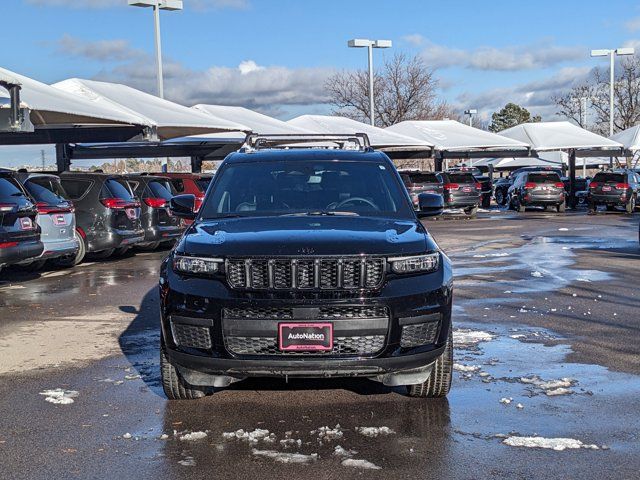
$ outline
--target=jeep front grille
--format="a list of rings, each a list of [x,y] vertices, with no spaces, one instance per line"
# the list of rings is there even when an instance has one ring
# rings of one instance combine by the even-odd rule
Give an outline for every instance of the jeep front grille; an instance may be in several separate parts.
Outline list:
[[[380,287],[384,279],[385,263],[384,258],[375,257],[352,257],[340,258],[328,257],[312,258],[303,257],[299,258],[279,258],[275,259],[261,258],[232,258],[227,260],[226,265],[227,280],[232,288],[241,289],[271,289],[292,290],[315,289],[328,290],[374,288]]]

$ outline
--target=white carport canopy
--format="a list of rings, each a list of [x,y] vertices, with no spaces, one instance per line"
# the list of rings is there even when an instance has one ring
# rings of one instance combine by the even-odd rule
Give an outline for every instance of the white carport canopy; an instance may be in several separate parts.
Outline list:
[[[463,158],[481,155],[485,156],[492,153],[496,156],[513,156],[519,153],[527,155],[529,150],[529,144],[525,141],[509,139],[496,134],[478,129],[453,120],[417,120],[413,121],[405,121],[388,127],[384,130],[419,139],[435,145],[435,150],[440,153],[440,157]]]
[[[105,108],[109,107],[125,113],[144,118],[153,127],[158,138],[162,140],[205,133],[239,131],[250,131],[250,127],[203,113],[176,103],[157,97],[125,85],[105,82],[73,78],[52,85],[57,89],[66,92],[78,98],[83,98],[98,106]]]
[[[21,86],[20,95],[22,104],[30,110],[31,122],[36,126],[50,127],[59,126],[100,125],[110,124],[125,125],[145,125],[149,123],[139,116],[108,105],[101,105],[88,100],[2,68],[0,68],[0,78],[8,83],[17,83]],[[8,103],[9,96],[5,89],[0,87],[0,108],[4,108]]]
[[[365,133],[369,138],[371,146],[386,151],[428,151],[429,155],[434,145],[427,141],[406,136],[344,117],[334,116],[312,115],[303,115],[287,121],[289,124],[317,134],[348,134]]]
[[[579,127],[567,121],[552,122],[524,123],[500,132],[499,135],[518,141],[529,143],[535,152],[566,150],[575,150],[577,156],[591,156],[602,155],[609,152],[613,155],[620,154],[623,147],[621,143],[606,138]]]
[[[533,157],[494,157],[492,158],[484,158],[474,162],[474,166],[479,167],[486,167],[493,166],[494,169],[506,170],[510,170],[525,167],[547,167],[562,168],[563,164],[559,161],[549,160]]]
[[[288,123],[246,108],[237,106],[228,106],[204,104],[199,104],[190,108],[209,115],[238,123],[246,126],[251,129],[252,133],[263,134],[307,134],[311,132]]]
[[[621,143],[624,147],[626,153],[630,156],[635,155],[640,149],[640,125],[636,125],[629,128],[610,137],[611,140]]]

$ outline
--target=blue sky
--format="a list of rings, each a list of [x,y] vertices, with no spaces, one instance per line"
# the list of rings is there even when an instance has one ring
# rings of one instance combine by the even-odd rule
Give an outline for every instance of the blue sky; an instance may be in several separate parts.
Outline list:
[[[183,12],[163,12],[161,18],[167,97],[185,104],[208,103],[243,105],[285,119],[304,113],[330,113],[323,87],[325,78],[336,70],[366,67],[366,51],[346,48],[346,40],[356,37],[392,39],[394,49],[375,52],[378,65],[386,56],[399,51],[419,55],[437,71],[443,98],[457,109],[478,108],[484,118],[508,101],[516,101],[549,119],[555,118],[550,96],[565,90],[605,60],[589,58],[589,49],[640,45],[640,2],[618,0],[602,1],[479,1],[359,0],[184,0],[185,8]],[[3,27],[0,32],[3,51],[1,66],[51,84],[70,77],[94,78],[125,83],[154,93],[153,27],[150,9],[128,7],[125,0],[3,0]]]

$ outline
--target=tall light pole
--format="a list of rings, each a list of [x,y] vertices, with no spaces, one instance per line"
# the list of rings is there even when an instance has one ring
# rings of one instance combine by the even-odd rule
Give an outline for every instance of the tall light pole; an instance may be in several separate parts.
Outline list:
[[[353,39],[348,41],[348,46],[351,48],[368,48],[368,59],[369,81],[369,103],[370,123],[373,127],[375,125],[374,102],[374,83],[373,60],[373,48],[392,48],[392,40],[380,40],[358,39]]]
[[[155,44],[156,52],[157,74],[157,85],[158,95],[160,98],[164,98],[163,78],[162,59],[160,25],[160,21],[159,10],[175,11],[184,9],[182,0],[128,0],[128,4],[131,6],[144,7],[152,7],[154,16]]]
[[[463,114],[468,115],[469,119],[469,126],[473,126],[473,116],[477,114],[477,109],[467,109],[469,110],[465,110]]]
[[[591,57],[595,57],[610,56],[610,134],[611,137],[614,132],[614,86],[615,78],[614,71],[615,55],[633,55],[635,52],[634,48],[619,48],[615,49],[603,49],[591,50]]]

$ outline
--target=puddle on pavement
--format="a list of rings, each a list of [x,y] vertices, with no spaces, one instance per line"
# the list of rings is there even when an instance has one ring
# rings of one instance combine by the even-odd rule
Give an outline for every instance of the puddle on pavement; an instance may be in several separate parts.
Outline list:
[[[587,283],[605,281],[612,278],[610,273],[591,269],[579,269],[575,267],[577,249],[603,249],[626,248],[636,240],[614,239],[598,239],[578,237],[532,237],[524,245],[514,248],[492,249],[474,249],[468,252],[452,255],[454,276],[460,285],[468,286],[489,284],[494,288],[509,294],[518,294],[548,292],[558,290],[576,282],[583,282]],[[525,272],[512,279],[504,279],[506,272]],[[471,263],[474,267],[465,267]],[[481,277],[476,280],[472,277]]]
[[[610,371],[602,366],[564,362],[571,350],[561,337],[549,330],[522,326],[492,326],[466,323],[456,323],[454,385],[448,399],[436,400],[411,399],[405,396],[403,388],[390,389],[366,380],[299,380],[288,383],[272,379],[248,380],[200,401],[165,403],[160,424],[149,418],[123,439],[124,431],[114,440],[121,448],[146,450],[145,456],[161,461],[177,473],[191,466],[211,468],[233,461],[239,463],[258,462],[271,468],[282,463],[295,463],[297,468],[335,468],[340,469],[363,468],[370,463],[384,470],[399,469],[406,464],[434,467],[434,458],[441,458],[442,465],[435,463],[436,471],[449,472],[446,463],[491,451],[495,456],[510,455],[514,448],[535,455],[536,445],[565,450],[562,455],[606,455],[610,452],[636,451],[640,421],[635,415],[620,416],[617,406],[624,412],[639,411],[640,377]],[[128,339],[129,359],[137,365],[142,378],[131,383],[147,382],[148,393],[160,398],[155,350],[156,339],[143,333]],[[362,427],[386,427],[385,434],[363,435]],[[362,462],[342,462],[348,458]]]

